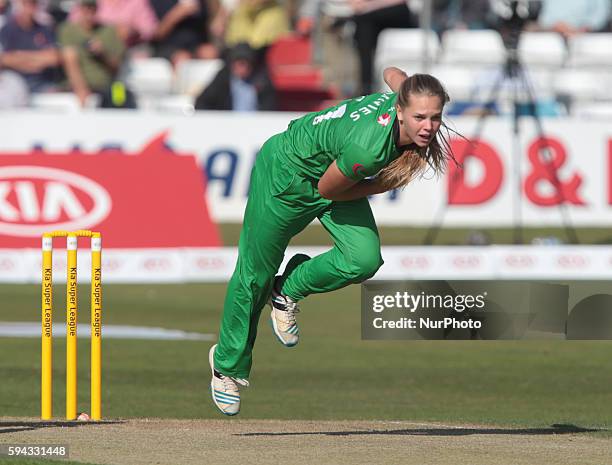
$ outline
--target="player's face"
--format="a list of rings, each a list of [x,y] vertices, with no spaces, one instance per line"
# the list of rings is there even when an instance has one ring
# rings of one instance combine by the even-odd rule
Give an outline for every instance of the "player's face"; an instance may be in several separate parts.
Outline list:
[[[440,97],[423,94],[411,94],[408,106],[402,109],[398,107],[398,117],[402,123],[400,126],[400,143],[403,145],[412,143],[416,143],[419,147],[426,147],[433,139],[441,126],[443,106]]]

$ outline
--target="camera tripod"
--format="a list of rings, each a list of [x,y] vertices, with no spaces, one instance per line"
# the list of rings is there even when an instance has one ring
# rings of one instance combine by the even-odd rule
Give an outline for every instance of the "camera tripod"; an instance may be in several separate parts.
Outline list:
[[[526,107],[528,115],[533,119],[540,140],[546,141],[545,134],[541,118],[538,114],[535,93],[532,84],[518,55],[518,42],[520,29],[509,31],[505,38],[506,52],[506,59],[493,86],[490,94],[484,105],[476,125],[475,131],[469,139],[470,143],[462,154],[461,160],[465,159],[474,146],[474,141],[480,140],[488,115],[486,109],[494,108],[504,83],[509,82],[512,88],[512,106],[513,110],[512,139],[512,170],[514,174],[514,179],[519,183],[513,187],[513,222],[514,226],[513,239],[515,244],[523,244],[522,205],[521,207],[522,191],[520,129],[520,119],[522,115],[522,109]],[[577,244],[578,238],[575,229],[571,223],[567,207],[565,194],[555,168],[552,163],[553,158],[549,147],[546,143],[543,148],[543,164],[549,172],[549,178],[556,192],[560,197],[559,209],[564,230],[570,243]],[[432,245],[435,241],[443,222],[447,206],[442,205],[424,239],[424,245]],[[453,190],[459,183],[451,181],[449,185],[449,198],[452,197]],[[526,105],[521,102],[519,98],[520,91],[527,97]],[[458,169],[454,176],[459,177]]]

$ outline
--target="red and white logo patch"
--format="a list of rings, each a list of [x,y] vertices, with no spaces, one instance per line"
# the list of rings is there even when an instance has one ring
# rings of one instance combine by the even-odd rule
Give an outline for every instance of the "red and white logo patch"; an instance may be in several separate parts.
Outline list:
[[[364,167],[363,165],[359,163],[355,163],[352,168],[353,174],[356,176],[362,176]]]
[[[379,124],[385,127],[389,124],[391,120],[391,117],[388,112],[378,117],[377,121],[378,123]]]

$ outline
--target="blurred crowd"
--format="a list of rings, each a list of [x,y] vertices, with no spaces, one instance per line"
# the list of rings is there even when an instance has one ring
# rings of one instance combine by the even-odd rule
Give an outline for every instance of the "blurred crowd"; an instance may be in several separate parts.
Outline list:
[[[275,43],[290,34],[314,43],[313,59],[325,67],[324,74],[339,85],[335,97],[346,97],[375,91],[374,59],[379,33],[386,28],[418,28],[425,0],[46,0],[0,0],[0,108],[27,106],[32,95],[39,93],[72,92],[83,106],[135,108],[139,101],[121,77],[127,62],[148,57],[164,58],[176,71],[186,60],[223,60],[224,64],[211,81],[194,99],[196,109],[210,109],[247,111],[279,109],[278,85],[269,69],[268,51]],[[504,18],[522,11],[528,20],[525,28],[531,30],[554,31],[566,38],[578,33],[610,31],[612,0],[543,0],[539,2],[520,0],[433,0],[431,26],[439,35],[450,29],[500,28]],[[350,67],[341,48],[334,53],[334,44],[349,44],[355,66]],[[354,70],[350,80],[339,77],[348,68]]]

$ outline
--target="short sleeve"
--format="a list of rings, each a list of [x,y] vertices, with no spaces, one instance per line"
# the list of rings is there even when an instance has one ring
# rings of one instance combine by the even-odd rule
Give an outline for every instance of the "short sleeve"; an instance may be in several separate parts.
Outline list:
[[[353,180],[358,181],[376,174],[383,166],[375,153],[353,142],[346,145],[340,156],[336,159],[336,163],[339,169],[344,175]]]
[[[105,26],[101,31],[99,37],[102,42],[104,46],[105,53],[109,56],[117,59],[121,59],[125,52],[125,47],[124,43],[119,36],[117,30],[114,26]]]
[[[71,46],[76,46],[81,44],[81,38],[73,24],[67,22],[59,27],[58,34],[58,39],[60,46],[64,47]]]

